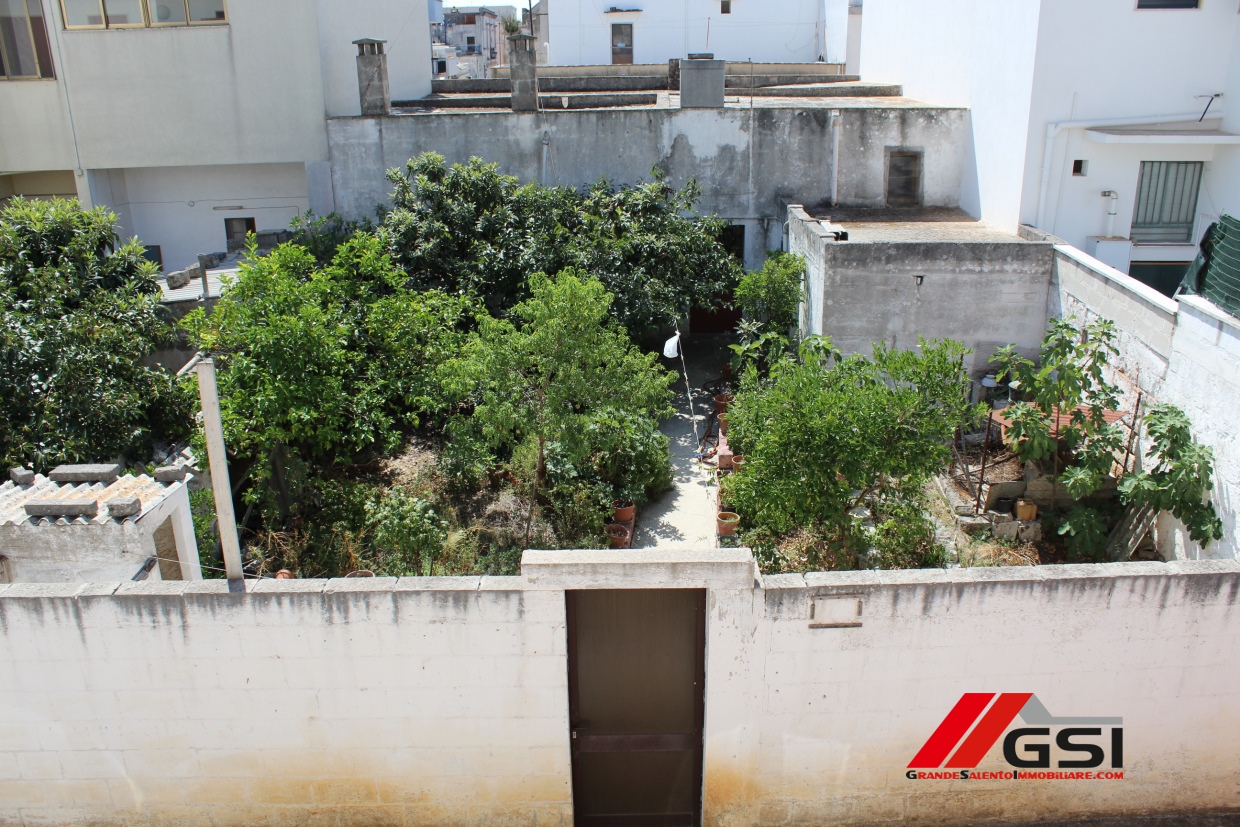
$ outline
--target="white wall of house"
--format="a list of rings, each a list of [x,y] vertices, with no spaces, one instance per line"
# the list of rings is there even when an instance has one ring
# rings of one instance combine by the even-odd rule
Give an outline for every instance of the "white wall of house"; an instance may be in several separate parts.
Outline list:
[[[327,115],[331,117],[347,117],[360,115],[360,107],[356,64],[357,48],[351,41],[366,38],[385,40],[392,100],[409,100],[424,97],[431,92],[431,60],[429,27],[425,24],[429,14],[426,0],[370,0],[360,3],[343,0],[317,0],[319,47],[322,58],[322,85]]]
[[[99,170],[89,173],[95,202],[106,204],[119,215],[123,236],[136,236],[146,245],[159,245],[166,272],[196,263],[197,255],[226,250],[225,219],[253,217],[257,230],[287,228],[292,220],[310,208],[305,164],[278,164],[228,165]]]
[[[666,63],[669,59],[686,57],[689,53],[710,52],[724,60],[789,63],[817,61],[831,41],[830,36],[824,37],[824,0],[783,0],[775,4],[758,0],[731,0],[731,14],[721,14],[720,0],[662,0],[656,3],[617,3],[612,0],[554,0],[550,8],[550,65],[612,64],[611,40],[612,24],[633,23],[633,62],[639,64]],[[606,12],[611,8],[630,9],[641,6],[641,11]],[[846,22],[841,16],[836,26],[844,26],[846,35]]]
[[[972,123],[965,172],[961,181],[960,207],[1000,228],[1014,232],[1019,222],[1021,184],[1026,151],[1029,104],[1034,78],[1040,0],[1012,0],[998,4],[988,0],[869,0],[864,7],[860,70],[867,79],[902,83],[906,96],[934,103],[970,107]]]
[[[304,825],[329,813],[333,823],[572,823],[565,592],[566,588],[706,588],[707,600],[703,823],[711,826],[896,822],[955,823],[1166,812],[1204,812],[1233,806],[1240,745],[1218,716],[1239,699],[1237,561],[808,574],[757,578],[735,550],[701,552],[527,553],[523,577],[264,581],[237,595],[222,581],[0,586],[0,725],[0,819],[68,823],[123,820],[153,825]],[[1052,715],[1123,717],[1123,781],[912,780],[905,768],[964,692],[1034,692]],[[1008,770],[997,744],[977,768]]]
[[[1204,112],[1206,100],[1196,96],[1232,92],[1212,104],[1212,114],[1233,108],[1240,88],[1228,84],[1240,44],[1240,16],[1233,0],[1202,0],[1197,10],[1140,10],[1132,0],[1102,0],[1085,4],[1069,0],[1042,0],[1020,215],[1024,224],[1037,222],[1047,124],[1068,121],[1156,117]],[[1200,148],[1185,144],[1111,145],[1087,141],[1081,129],[1067,129],[1055,139],[1041,228],[1083,248],[1089,235],[1101,234],[1099,191],[1114,188],[1121,196],[1116,235],[1128,236],[1141,160],[1205,160],[1234,153],[1237,147]],[[1072,159],[1092,158],[1087,182],[1072,180]],[[1204,232],[1210,210],[1203,190],[1196,232]]]

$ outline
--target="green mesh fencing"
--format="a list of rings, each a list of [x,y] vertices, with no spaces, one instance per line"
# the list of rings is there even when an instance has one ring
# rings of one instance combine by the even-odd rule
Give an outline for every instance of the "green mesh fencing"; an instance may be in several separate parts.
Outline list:
[[[1240,219],[1224,214],[1209,230],[1202,244],[1202,253],[1188,270],[1183,286],[1186,292],[1197,293],[1211,301],[1230,314],[1240,317]]]

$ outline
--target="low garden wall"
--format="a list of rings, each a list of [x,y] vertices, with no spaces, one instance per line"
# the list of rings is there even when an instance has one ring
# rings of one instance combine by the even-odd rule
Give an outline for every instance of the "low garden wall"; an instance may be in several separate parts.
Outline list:
[[[234,594],[221,581],[0,586],[0,825],[35,824],[571,824],[565,588],[707,588],[704,824],[717,825],[915,821],[942,824],[1116,814],[1234,810],[1240,703],[1240,561],[1220,561],[758,576],[746,550],[526,553],[522,577],[266,581]],[[1122,718],[1123,740],[1122,779],[909,779],[908,766],[964,693],[1032,693],[1052,716]],[[976,762],[978,772],[1010,772],[998,743]],[[1115,760],[1113,736],[1102,735],[1107,772]]]

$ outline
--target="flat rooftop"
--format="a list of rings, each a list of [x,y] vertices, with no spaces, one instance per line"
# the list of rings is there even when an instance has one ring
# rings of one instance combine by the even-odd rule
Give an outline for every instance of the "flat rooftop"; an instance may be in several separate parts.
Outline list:
[[[844,230],[849,232],[849,242],[886,243],[1029,243],[1016,234],[1004,231],[977,220],[962,210],[954,208],[875,209],[839,208],[831,210],[819,210],[812,216],[830,230]]]
[[[775,96],[768,94],[750,96],[744,92],[729,90],[725,97],[725,109],[937,109],[959,109],[964,107],[935,105],[900,95],[837,95],[829,96],[788,94]],[[443,115],[512,112],[510,103],[500,101],[507,96],[482,93],[450,93],[393,105],[392,116]],[[554,107],[544,110],[548,114],[569,111],[628,110],[667,110],[680,109],[680,92],[659,90],[646,93],[647,99],[654,97],[654,102],[626,105]],[[543,93],[543,98],[571,98],[584,93]],[[848,84],[832,84],[837,88]]]

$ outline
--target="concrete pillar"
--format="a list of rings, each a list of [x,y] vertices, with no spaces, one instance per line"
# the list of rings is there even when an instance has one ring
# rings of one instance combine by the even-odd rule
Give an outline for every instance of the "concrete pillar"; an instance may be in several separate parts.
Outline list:
[[[513,34],[508,37],[508,52],[511,83],[512,111],[538,111],[537,67],[536,38],[527,34]]]
[[[391,103],[387,59],[384,49],[385,41],[366,38],[352,42],[358,47],[357,66],[362,116],[385,116],[391,114]]]
[[[181,580],[203,580],[199,551],[197,547],[188,488],[183,484],[175,495],[176,502],[171,518],[172,528],[174,533],[176,550],[181,572]]]
[[[680,91],[680,58],[669,59],[668,76],[668,91]]]
[[[691,54],[687,60],[680,61],[680,108],[724,108],[725,99],[726,61],[713,59],[713,54]]]

